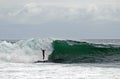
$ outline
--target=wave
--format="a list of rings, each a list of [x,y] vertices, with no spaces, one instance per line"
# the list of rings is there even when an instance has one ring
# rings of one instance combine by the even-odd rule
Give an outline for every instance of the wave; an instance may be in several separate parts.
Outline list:
[[[85,42],[74,41],[70,40],[54,40],[52,43],[53,51],[51,55],[49,57],[49,61],[53,62],[62,63],[74,63],[83,62],[87,63],[100,62],[107,62],[120,61],[120,47],[119,45],[115,45],[109,44],[108,45],[102,44],[97,44]]]
[[[14,62],[21,63],[27,63],[34,62],[40,60],[42,60],[41,48],[44,49],[46,49],[47,55],[45,56],[49,56],[52,52],[52,47],[51,45],[52,39],[30,39],[28,40],[20,40],[14,43],[13,42],[3,41],[0,42],[0,62],[11,62],[16,63]],[[49,57],[46,57],[46,61],[47,59]]]
[[[42,61],[42,53],[41,48],[46,50],[45,57],[45,61],[49,62],[66,63],[76,63],[83,62],[87,63],[98,62],[109,62],[120,61],[120,45],[106,44],[98,44],[86,42],[75,41],[71,40],[67,40],[45,39],[28,39],[28,40],[6,41],[0,41],[0,62],[4,62],[21,63],[31,63],[39,61]]]

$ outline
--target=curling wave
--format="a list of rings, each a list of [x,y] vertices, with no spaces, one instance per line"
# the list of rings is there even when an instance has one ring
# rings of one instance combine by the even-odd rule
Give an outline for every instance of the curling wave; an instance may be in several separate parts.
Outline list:
[[[96,44],[85,42],[81,42],[69,40],[56,40],[52,42],[53,51],[51,55],[49,57],[49,61],[60,63],[73,63],[84,62],[88,63],[97,62],[107,62],[120,61],[120,46],[118,45],[114,45],[110,44],[106,45],[102,44]]]

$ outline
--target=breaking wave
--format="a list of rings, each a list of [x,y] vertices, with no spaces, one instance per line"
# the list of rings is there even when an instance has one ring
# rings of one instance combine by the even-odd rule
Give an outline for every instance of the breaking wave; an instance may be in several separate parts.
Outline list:
[[[49,61],[60,63],[73,63],[84,62],[88,63],[97,62],[107,62],[120,61],[120,46],[118,45],[106,44],[108,45],[102,44],[97,44],[85,42],[74,41],[70,40],[55,40],[55,42],[54,40],[52,44],[53,48],[53,51],[51,55],[49,57]]]
[[[50,39],[30,39],[28,40],[21,40],[14,43],[12,42],[13,43],[6,41],[1,41],[0,44],[0,62],[12,62],[16,63],[14,62],[21,63],[28,63],[37,61],[41,61],[42,59],[41,48],[44,49],[46,49],[47,54],[46,56],[48,56],[50,53],[51,55],[52,50],[51,45],[52,40]],[[47,59],[48,57],[46,57],[46,61]]]
[[[0,62],[4,62],[21,63],[31,63],[39,61],[43,61],[42,58],[42,53],[41,49],[45,49],[46,51],[45,56],[45,60],[49,61],[49,62],[66,63],[76,63],[83,62],[87,63],[100,62],[116,62],[120,61],[120,45],[106,44],[99,44],[87,42],[78,41],[68,40],[44,39],[30,39],[26,40],[12,41],[0,41]]]

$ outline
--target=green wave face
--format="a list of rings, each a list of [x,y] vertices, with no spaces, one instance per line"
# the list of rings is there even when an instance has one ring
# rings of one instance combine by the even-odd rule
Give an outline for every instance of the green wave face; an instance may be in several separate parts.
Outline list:
[[[120,60],[120,57],[119,58],[118,55],[120,56],[120,47],[118,45],[117,47],[112,45],[96,44],[89,43],[85,42],[81,42],[69,40],[55,40],[55,42],[54,40],[52,44],[53,48],[53,51],[51,55],[49,57],[49,61],[61,63],[72,63],[85,62],[89,63],[94,62],[103,62],[118,61]]]

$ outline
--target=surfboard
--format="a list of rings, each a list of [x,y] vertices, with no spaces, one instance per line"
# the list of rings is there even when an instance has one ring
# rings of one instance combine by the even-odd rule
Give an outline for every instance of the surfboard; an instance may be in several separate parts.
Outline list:
[[[40,63],[49,62],[47,60],[43,61],[38,60],[38,61],[33,62],[36,63]]]

